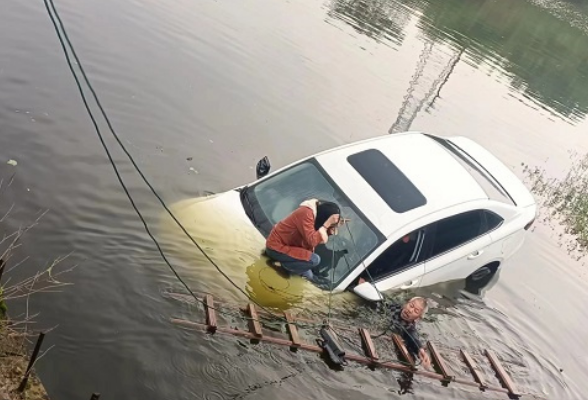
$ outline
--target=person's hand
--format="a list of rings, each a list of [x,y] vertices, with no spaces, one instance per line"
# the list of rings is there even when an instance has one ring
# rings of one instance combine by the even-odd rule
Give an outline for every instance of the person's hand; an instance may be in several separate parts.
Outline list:
[[[431,365],[431,362],[428,354],[427,353],[424,348],[421,348],[419,351],[418,355],[421,362],[421,365],[426,369],[430,369]]]
[[[337,214],[333,214],[327,219],[324,225],[327,229],[329,229],[335,225],[339,223],[339,218],[341,217]]]
[[[338,231],[339,230],[335,227],[332,227],[327,229],[327,233],[329,236],[336,235],[337,235]]]

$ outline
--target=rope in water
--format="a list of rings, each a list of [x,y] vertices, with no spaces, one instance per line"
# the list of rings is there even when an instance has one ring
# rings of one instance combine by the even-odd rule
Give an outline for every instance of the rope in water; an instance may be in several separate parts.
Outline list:
[[[91,120],[97,135],[118,180],[133,209],[141,221],[146,232],[155,245],[162,259],[180,282],[194,299],[206,306],[205,302],[200,300],[172,265],[163,251],[158,241],[152,233],[145,219],[136,204],[123,179],[107,145],[86,97],[79,78],[74,68],[68,51],[68,47],[80,71],[82,76],[96,103],[111,133],[141,178],[166,211],[183,232],[202,253],[206,258],[223,276],[229,282],[252,302],[276,319],[285,320],[285,318],[277,315],[258,303],[233,281],[204,250],[190,234],[170,210],[162,198],[145,176],[133,158],[120,139],[105,111],[93,87],[88,78],[81,62],[76,53],[53,1],[54,0],[44,0],[45,7],[53,25],[61,46],[69,68],[72,74],[86,110]],[[222,313],[237,316],[236,314],[227,313],[217,308],[208,307]]]
[[[331,275],[329,291],[328,302],[328,309],[327,324],[330,324],[332,306],[331,301],[333,291],[333,287],[335,272],[335,247],[333,242],[332,254],[331,271]]]

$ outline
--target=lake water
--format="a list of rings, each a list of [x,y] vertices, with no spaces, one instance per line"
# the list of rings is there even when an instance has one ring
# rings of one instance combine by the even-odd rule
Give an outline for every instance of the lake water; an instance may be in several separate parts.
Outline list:
[[[562,177],[572,165],[572,153],[588,153],[588,12],[581,2],[502,0],[423,0],[239,1],[216,0],[163,2],[130,0],[55,1],[84,66],[114,126],[150,181],[169,203],[226,190],[253,180],[255,161],[267,154],[276,168],[330,147],[387,133],[414,129],[440,135],[463,135],[479,141],[523,177],[522,164],[543,167],[550,176]],[[2,1],[0,17],[0,172],[5,179],[16,170],[15,182],[1,195],[1,209],[15,206],[2,231],[9,232],[49,210],[17,251],[30,259],[4,277],[26,277],[59,256],[73,253],[63,266],[79,265],[63,279],[74,284],[57,293],[41,293],[30,299],[30,312],[40,312],[35,329],[54,327],[44,346],[56,345],[36,367],[53,399],[87,398],[96,390],[105,399],[300,399],[394,399],[399,389],[394,373],[354,367],[335,373],[311,354],[293,356],[286,350],[266,346],[244,347],[233,338],[207,336],[182,330],[170,323],[170,316],[190,316],[189,307],[162,294],[170,287],[180,287],[159,256],[121,190],[87,116],[42,2]],[[423,290],[438,302],[421,331],[438,342],[476,352],[492,347],[502,356],[521,388],[555,399],[583,399],[587,390],[588,279],[583,261],[572,258],[561,244],[559,227],[538,221],[520,252],[503,267],[497,280],[483,290],[481,300],[460,294],[464,283],[456,282]],[[121,151],[113,153],[136,201],[150,223],[156,224],[162,209],[135,175]],[[407,399],[499,398],[418,379]],[[222,281],[219,275],[197,276],[185,265],[180,269],[195,290],[206,280]],[[10,314],[18,316],[25,304],[14,302]],[[16,168],[5,163],[12,158],[18,162]]]

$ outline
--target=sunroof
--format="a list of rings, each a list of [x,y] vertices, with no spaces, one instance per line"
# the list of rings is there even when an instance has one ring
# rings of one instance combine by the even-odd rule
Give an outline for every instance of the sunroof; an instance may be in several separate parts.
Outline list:
[[[347,160],[354,168],[389,206],[394,211],[398,213],[402,213],[426,204],[426,199],[422,194],[398,167],[380,151],[376,149],[370,149],[348,156]]]

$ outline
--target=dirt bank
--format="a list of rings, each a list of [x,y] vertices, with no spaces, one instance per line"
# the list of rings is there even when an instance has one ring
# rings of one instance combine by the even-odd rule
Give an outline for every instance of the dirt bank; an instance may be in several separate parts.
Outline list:
[[[0,400],[45,400],[49,399],[44,387],[33,371],[28,380],[28,383],[23,393],[19,393],[17,390],[25,374],[29,361],[29,357],[27,353],[27,338],[24,333],[10,327],[5,321],[0,324]],[[28,340],[36,340],[36,337],[29,337]]]

